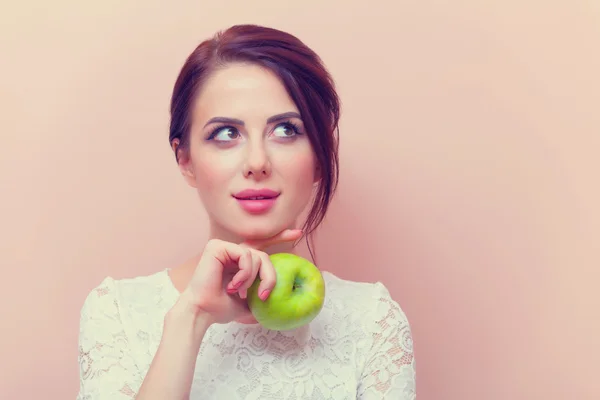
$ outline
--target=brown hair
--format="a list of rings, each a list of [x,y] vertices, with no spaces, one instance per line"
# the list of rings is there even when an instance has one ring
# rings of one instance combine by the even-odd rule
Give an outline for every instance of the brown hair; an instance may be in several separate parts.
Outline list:
[[[235,25],[200,44],[187,58],[175,83],[171,101],[171,116],[169,140],[172,146],[175,140],[179,141],[175,156],[178,161],[181,150],[186,153],[189,149],[189,132],[191,120],[191,108],[202,82],[216,69],[232,62],[247,62],[267,68],[276,74],[282,82],[299,110],[319,167],[320,179],[312,206],[303,228],[304,234],[312,239],[312,234],[323,220],[330,204],[338,183],[339,165],[338,155],[340,104],[333,80],[317,54],[293,35],[276,29],[254,25]],[[311,243],[307,240],[309,250],[314,259],[311,247]]]

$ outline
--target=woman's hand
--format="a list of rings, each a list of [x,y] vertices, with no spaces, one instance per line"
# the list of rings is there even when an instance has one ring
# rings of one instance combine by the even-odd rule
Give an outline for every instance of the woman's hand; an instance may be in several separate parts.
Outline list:
[[[156,353],[136,398],[140,400],[168,399],[189,399],[199,349],[208,327],[214,323],[225,323],[251,315],[245,299],[247,291],[258,275],[261,281],[259,288],[260,297],[266,299],[276,283],[276,275],[269,258],[262,250],[271,245],[297,240],[302,235],[300,230],[286,230],[272,238],[259,241],[249,241],[239,244],[216,240],[210,240],[205,247],[200,260],[186,289],[182,293],[178,301],[166,315],[162,338]]]
[[[275,244],[294,241],[301,237],[302,232],[298,230],[285,230],[275,236],[265,240],[249,241],[239,244],[213,239],[207,243],[189,285],[183,292],[181,296],[197,313],[206,315],[210,323],[226,323],[250,315],[246,300],[247,291],[258,275],[261,281],[258,291],[260,299],[264,300],[268,297],[276,282],[276,274],[268,255],[261,250]]]

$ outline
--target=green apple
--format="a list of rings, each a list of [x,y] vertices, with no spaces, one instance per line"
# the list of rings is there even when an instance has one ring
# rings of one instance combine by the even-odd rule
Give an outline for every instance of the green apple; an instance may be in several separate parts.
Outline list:
[[[325,283],[319,269],[307,259],[290,253],[278,253],[269,256],[276,273],[276,284],[268,298],[264,301],[259,298],[258,287],[261,281],[258,277],[248,291],[247,299],[248,305],[255,319],[263,326],[268,329],[281,331],[294,329],[309,323],[317,316],[323,307],[325,295]]]

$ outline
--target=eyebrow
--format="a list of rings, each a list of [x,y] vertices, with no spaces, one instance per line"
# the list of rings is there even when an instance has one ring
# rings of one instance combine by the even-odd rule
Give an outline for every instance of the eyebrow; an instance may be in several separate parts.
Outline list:
[[[235,118],[223,117],[212,117],[205,125],[205,127],[211,124],[216,123],[232,124],[237,125],[244,126],[244,121]],[[301,119],[300,114],[296,112],[287,112],[275,115],[268,118],[267,121],[269,124],[283,120],[294,118]]]

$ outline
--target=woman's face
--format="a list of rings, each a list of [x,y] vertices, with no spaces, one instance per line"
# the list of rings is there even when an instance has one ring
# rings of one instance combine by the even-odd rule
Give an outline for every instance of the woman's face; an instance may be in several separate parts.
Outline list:
[[[219,237],[254,239],[270,237],[287,228],[295,227],[297,219],[311,198],[313,187],[318,177],[315,157],[297,108],[281,82],[275,74],[258,66],[246,64],[232,64],[213,73],[203,85],[193,109],[189,146],[189,158],[183,158],[180,162],[180,167],[189,184],[196,188],[210,218],[212,235]]]

